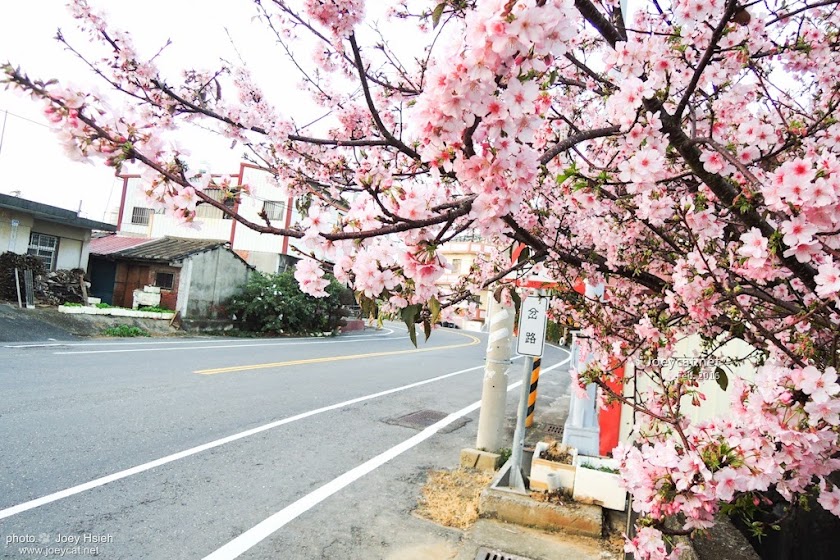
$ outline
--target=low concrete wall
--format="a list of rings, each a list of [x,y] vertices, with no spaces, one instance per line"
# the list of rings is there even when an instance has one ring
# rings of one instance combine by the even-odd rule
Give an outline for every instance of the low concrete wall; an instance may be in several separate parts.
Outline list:
[[[528,496],[487,488],[480,494],[479,511],[482,518],[496,519],[510,523],[539,529],[593,537],[601,537],[603,530],[603,512],[600,506],[572,502],[561,504],[537,501]]]
[[[152,312],[121,308],[102,308],[82,306],[69,306],[59,305],[58,310],[62,314],[80,315],[98,315],[118,317],[126,317],[161,320],[170,320],[175,316],[174,312]]]
[[[135,326],[143,329],[154,335],[163,336],[182,334],[179,328],[171,327],[169,321],[136,317],[60,313],[54,308],[39,308],[28,311],[36,319],[61,328],[77,336],[100,336],[104,329],[117,325]]]

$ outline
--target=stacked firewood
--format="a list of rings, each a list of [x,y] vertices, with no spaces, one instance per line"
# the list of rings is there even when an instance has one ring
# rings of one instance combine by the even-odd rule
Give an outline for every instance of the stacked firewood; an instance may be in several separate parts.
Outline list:
[[[22,297],[25,299],[24,270],[32,270],[34,284],[33,288],[36,300],[41,304],[56,305],[69,302],[76,303],[84,303],[90,283],[84,281],[84,273],[83,269],[61,270],[46,272],[42,261],[33,255],[21,255],[10,252],[0,254],[0,300],[17,302],[18,295],[14,270],[18,269],[18,280]]]
[[[38,297],[48,303],[55,305],[62,303],[86,303],[87,290],[90,286],[89,282],[84,282],[84,270],[78,269],[52,271],[36,279],[35,291]]]

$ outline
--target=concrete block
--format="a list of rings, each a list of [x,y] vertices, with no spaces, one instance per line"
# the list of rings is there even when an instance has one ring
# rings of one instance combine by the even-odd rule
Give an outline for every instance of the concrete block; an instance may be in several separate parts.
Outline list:
[[[529,496],[487,487],[480,495],[479,508],[479,517],[499,520],[514,524],[550,531],[558,531],[571,534],[595,537],[601,537],[603,529],[603,512],[601,506],[571,502],[562,504],[536,501]]]
[[[460,459],[460,466],[466,468],[471,468],[489,472],[495,472],[501,465],[501,455],[494,453],[467,448],[461,450]]]

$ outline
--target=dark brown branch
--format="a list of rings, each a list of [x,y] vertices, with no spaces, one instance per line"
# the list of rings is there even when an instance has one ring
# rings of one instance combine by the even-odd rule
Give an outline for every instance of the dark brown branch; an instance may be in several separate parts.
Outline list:
[[[613,48],[617,42],[623,41],[624,39],[614,25],[605,15],[601,13],[593,3],[588,0],[575,0],[575,6],[579,12],[598,32]]]
[[[621,130],[619,126],[612,126],[592,130],[584,131],[569,137],[564,140],[559,142],[547,150],[540,158],[540,165],[547,165],[552,159],[561,153],[571,148],[577,144],[584,141],[612,135],[617,133]]]
[[[349,38],[354,57],[356,67],[358,72],[367,106],[373,118],[377,128],[384,138],[393,146],[414,160],[420,160],[419,154],[414,150],[395,137],[385,126],[376,108],[372,98],[363,62],[361,58],[361,54],[353,33]]]
[[[692,78],[683,95],[674,113],[674,118],[679,119],[684,111],[694,91],[698,84],[703,72],[711,60],[725,29],[730,19],[737,9],[737,3],[733,0],[727,0],[726,8],[720,22],[714,31],[707,47],[701,59],[698,63]]]

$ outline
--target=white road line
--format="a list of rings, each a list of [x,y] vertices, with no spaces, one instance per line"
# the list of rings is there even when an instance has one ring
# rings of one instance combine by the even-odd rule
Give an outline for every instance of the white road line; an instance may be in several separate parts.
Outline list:
[[[563,361],[542,370],[542,373],[555,369],[561,366],[566,364],[571,361],[572,355],[569,351],[562,348],[556,348],[568,354],[567,358],[563,360]]]
[[[176,341],[164,340],[134,341],[120,341],[104,340],[100,341],[76,343],[72,342],[56,342],[55,339],[50,339],[51,342],[24,344],[18,344],[4,345],[3,348],[30,348],[53,347],[74,347],[97,346],[138,346],[161,345],[170,345],[204,343],[210,343],[214,342],[214,338],[205,338],[200,340],[193,339],[189,340],[180,340]],[[389,328],[384,328],[382,333],[367,335],[346,335],[347,338],[364,338],[383,337],[394,333],[395,331]],[[218,343],[228,342],[237,342],[236,340],[228,338],[215,338]],[[285,340],[308,340],[300,337],[292,337]],[[241,342],[245,343],[253,339],[241,339]]]
[[[177,351],[233,348],[256,347],[297,346],[302,345],[319,345],[368,341],[373,338],[382,338],[378,336],[363,337],[362,336],[338,340],[322,341],[264,343],[238,344],[201,346],[140,348],[122,349],[94,350],[62,351],[53,352],[54,355],[72,355],[93,354],[116,353],[155,352],[168,351]],[[385,338],[388,340],[399,340],[409,338],[406,336]]]
[[[479,369],[483,369],[485,365],[481,365],[445,374],[421,381],[352,399],[299,414],[219,439],[149,462],[63,490],[1,510],[0,511],[0,520],[62,499],[167,464],[268,430],[319,414],[435,382]]]
[[[202,560],[232,560],[244,553],[299,516],[362,477],[435,435],[438,431],[480,407],[480,400],[451,414],[415,435],[339,476],[272,515],[207,556]],[[520,386],[523,382],[519,381],[508,386],[508,392]]]
[[[302,514],[367,474],[428,439],[445,427],[479,408],[482,401],[478,401],[448,416],[417,434],[325,484],[314,491],[304,496],[261,522],[210,554],[202,560],[232,560],[238,557]],[[564,365],[571,360],[570,352],[568,357],[563,361],[544,369],[543,372],[551,371]],[[507,391],[509,392],[522,385],[522,380],[508,385]]]

